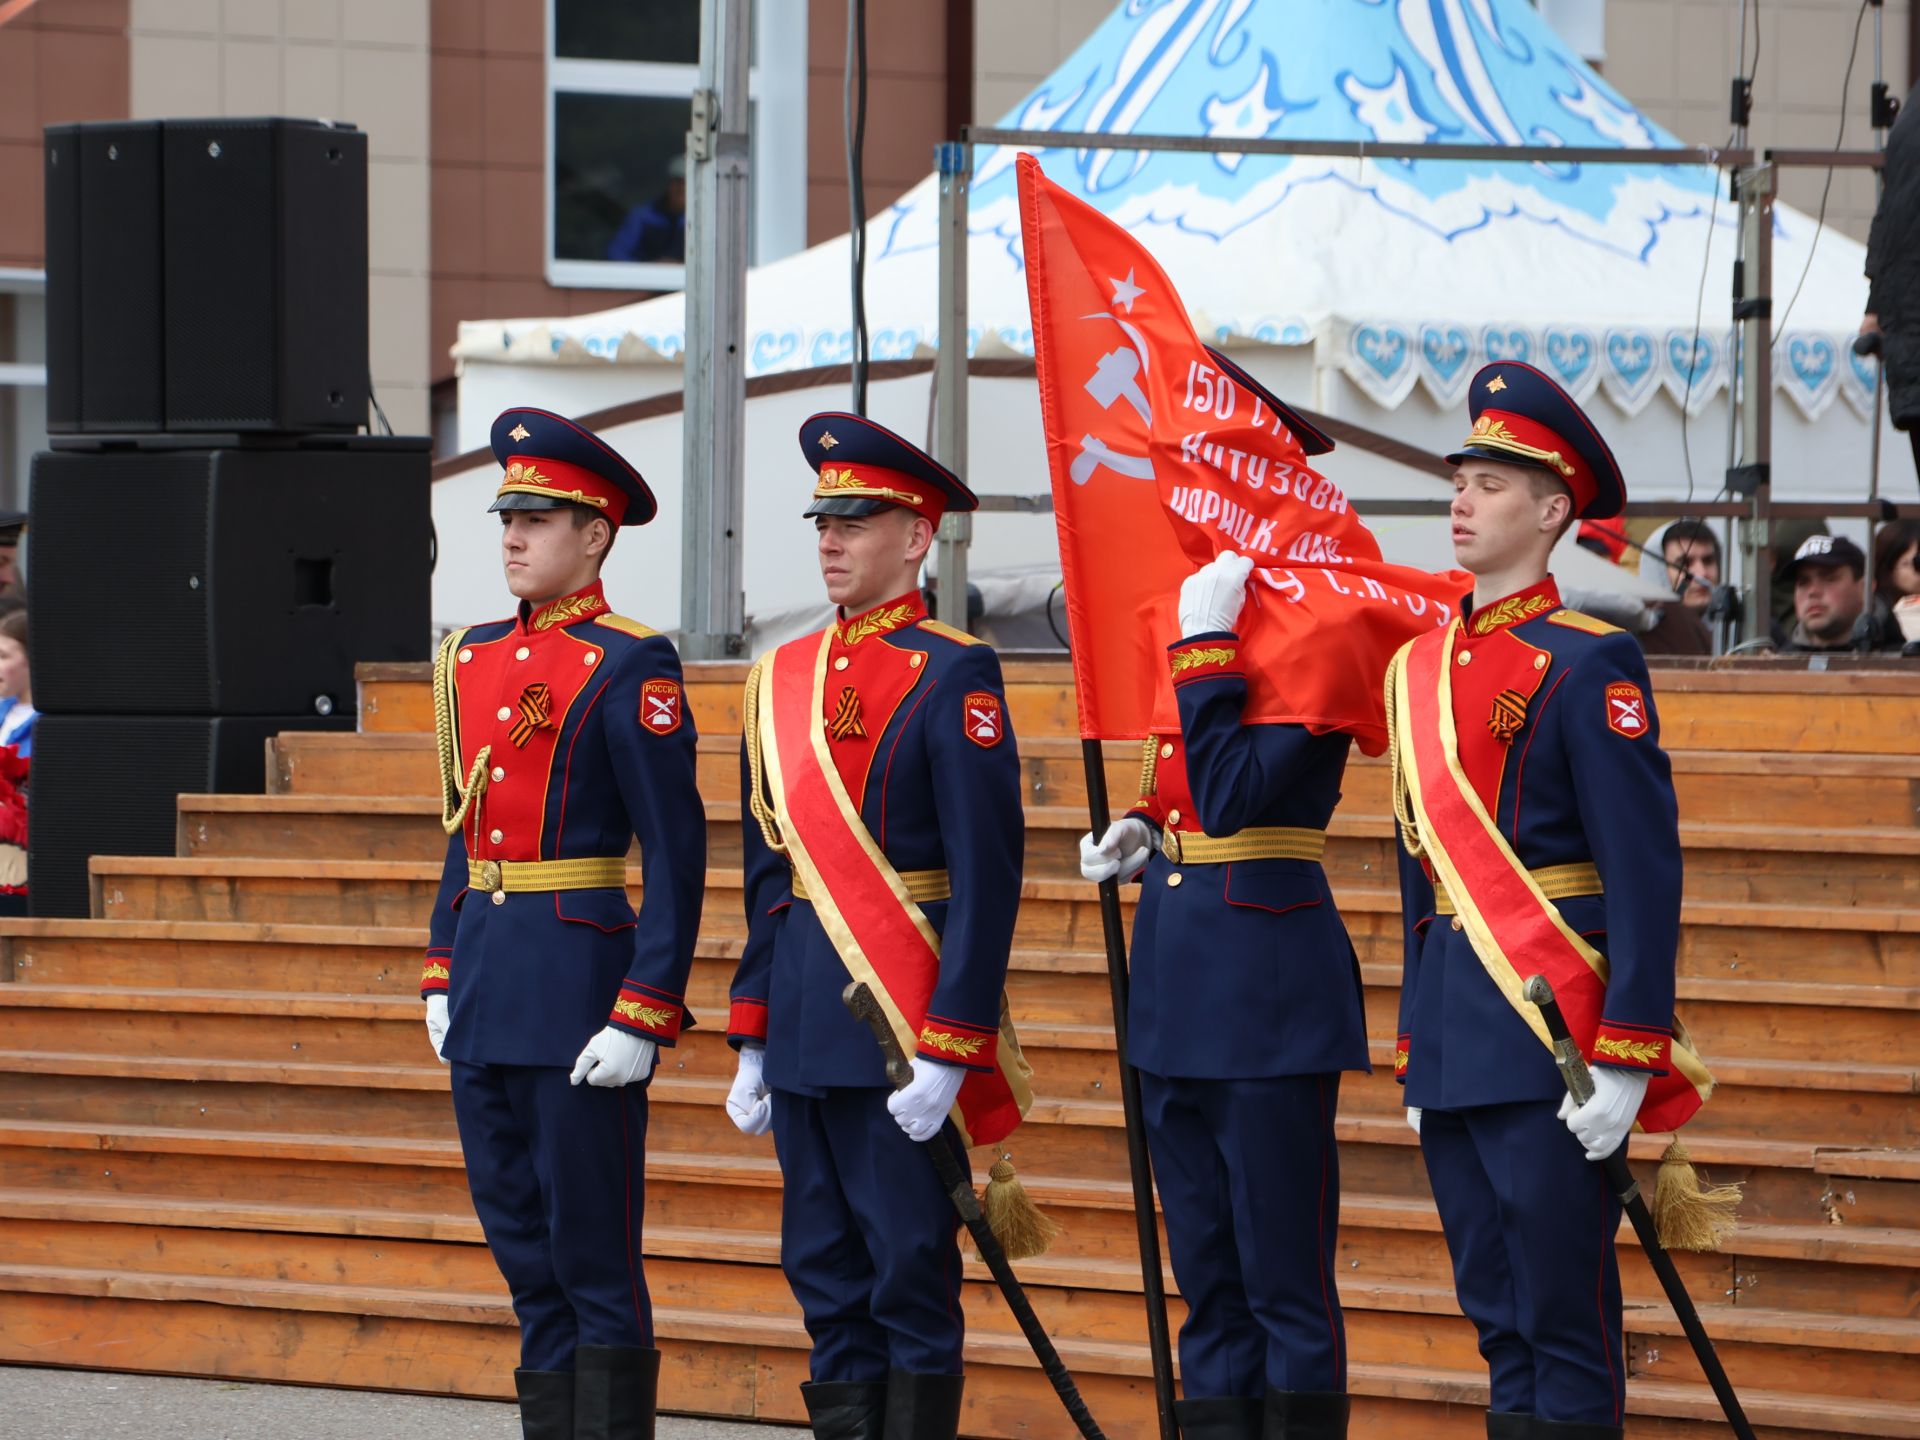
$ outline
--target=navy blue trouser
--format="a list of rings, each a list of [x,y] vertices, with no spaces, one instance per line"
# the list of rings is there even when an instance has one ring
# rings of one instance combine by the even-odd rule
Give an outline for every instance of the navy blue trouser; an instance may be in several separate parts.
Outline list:
[[[962,1374],[961,1259],[957,1241],[959,1218],[922,1145],[907,1138],[887,1109],[885,1088],[833,1088],[816,1097],[773,1089],[772,1124],[783,1179],[782,1266],[812,1341],[810,1376],[814,1382],[884,1382],[891,1368],[926,1376]],[[947,1144],[967,1163],[956,1133],[950,1123],[929,1144]]]
[[[1622,1213],[1597,1163],[1589,1162],[1550,1101],[1530,1101],[1452,1111],[1424,1110],[1420,1140],[1453,1265],[1459,1304],[1478,1329],[1480,1350],[1490,1369],[1490,1408],[1558,1421],[1618,1426],[1623,1423],[1625,1381],[1621,1291],[1614,1245]]]
[[[521,1329],[522,1369],[572,1371],[576,1345],[653,1346],[652,1315],[642,1264],[645,1147],[648,1111],[644,1084],[613,1088],[569,1085],[569,1071],[560,1068],[478,1065],[454,1061],[451,1066],[454,1104],[473,1202],[491,1251],[509,1287]]]
[[[1189,1312],[1178,1339],[1185,1397],[1260,1396],[1268,1389],[1327,1392],[1346,1389],[1345,1335],[1334,1275],[1340,1174],[1334,1132],[1339,1074],[1225,1080],[1167,1078],[1141,1072],[1144,1119],[1176,1280]]]

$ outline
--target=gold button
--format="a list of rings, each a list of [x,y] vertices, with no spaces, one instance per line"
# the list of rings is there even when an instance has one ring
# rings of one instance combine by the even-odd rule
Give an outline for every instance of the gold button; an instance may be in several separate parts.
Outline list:
[[[1457,665],[1464,666],[1470,663],[1472,657],[1471,652],[1462,650],[1457,654]]]
[[[848,668],[849,662],[849,658],[845,655],[837,657],[834,661],[834,668],[839,671],[843,671]]]
[[[495,782],[503,781],[506,777],[506,773],[503,767],[494,767],[491,772],[491,779]]]
[[[473,652],[469,649],[461,649],[458,654],[458,658],[461,663],[467,663],[471,661],[473,657]]]
[[[1451,928],[1456,931],[1463,930],[1463,920],[1457,915],[1451,919]]]
[[[530,656],[530,649],[525,646],[517,648],[516,655],[516,659],[524,661]]]
[[[497,720],[504,722],[510,719],[513,713],[510,707],[502,706],[497,712]]]
[[[1167,878],[1167,885],[1171,888],[1177,888],[1182,882],[1182,876],[1181,872],[1176,871],[1169,874]]]
[[[502,830],[495,828],[490,833],[490,838],[491,842],[497,845],[503,842],[504,835]]]
[[[505,891],[495,891],[492,896],[492,903],[497,906],[505,904],[506,899]]]
[[[1181,818],[1181,813],[1177,808],[1169,811],[1167,818],[1167,822],[1168,826],[1177,826]]]
[[[923,654],[916,652],[911,655],[910,664],[911,668],[919,668],[923,662],[924,658]]]
[[[1548,657],[1542,653],[1534,657],[1534,668],[1539,669],[1545,669],[1548,663]]]
[[[1166,742],[1161,745],[1159,754],[1162,759],[1170,758],[1174,751],[1174,745],[1170,742]]]
[[[595,664],[598,657],[597,652],[593,651],[587,651],[583,658],[584,664],[591,666]]]

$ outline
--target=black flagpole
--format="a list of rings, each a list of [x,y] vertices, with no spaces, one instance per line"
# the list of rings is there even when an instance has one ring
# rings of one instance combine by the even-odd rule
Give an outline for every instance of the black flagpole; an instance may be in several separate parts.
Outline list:
[[[1137,1227],[1160,1440],[1179,1440],[1174,1411],[1172,1360],[1150,1159],[1144,1133],[1139,1075],[1128,1062],[1126,1021],[1130,982],[1117,879],[1111,877],[1098,885],[1108,965],[1129,1164]],[[1092,835],[1103,838],[1110,818],[1102,744],[1097,740],[1083,740],[1083,753]]]

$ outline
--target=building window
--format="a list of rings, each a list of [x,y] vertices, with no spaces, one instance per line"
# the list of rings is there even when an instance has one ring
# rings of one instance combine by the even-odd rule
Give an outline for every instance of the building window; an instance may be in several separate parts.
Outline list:
[[[672,290],[684,285],[685,142],[692,93],[698,82],[700,0],[548,0],[547,279],[556,286]],[[749,127],[751,138],[750,256],[761,265],[805,247],[807,7],[803,0],[747,0],[753,26],[749,83]]]

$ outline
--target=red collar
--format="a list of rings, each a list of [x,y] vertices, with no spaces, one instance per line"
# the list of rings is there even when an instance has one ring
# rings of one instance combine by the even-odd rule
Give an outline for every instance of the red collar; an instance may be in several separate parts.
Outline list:
[[[841,613],[836,629],[836,637],[841,644],[850,647],[869,637],[885,634],[912,625],[925,617],[926,612],[920,592],[915,589],[852,617]]]
[[[1477,638],[1510,628],[1562,607],[1562,602],[1554,577],[1549,574],[1541,582],[1468,613],[1471,602],[1470,594],[1463,604],[1463,625],[1468,635]]]
[[[609,612],[611,608],[604,598],[602,582],[597,579],[587,587],[542,606],[535,612],[525,601],[520,605],[519,627],[523,633],[537,633],[582,622]]]

